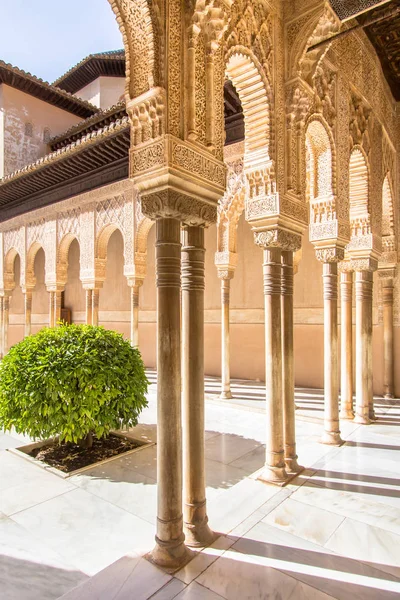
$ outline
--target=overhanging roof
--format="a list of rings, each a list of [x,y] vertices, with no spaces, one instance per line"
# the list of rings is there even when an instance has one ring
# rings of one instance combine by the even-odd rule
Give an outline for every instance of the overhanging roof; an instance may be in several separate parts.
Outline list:
[[[118,77],[125,77],[125,53],[123,49],[118,50],[94,54],[89,55],[55,81],[52,84],[74,94],[96,79],[101,76]]]
[[[95,106],[86,101],[72,95],[66,91],[56,87],[18,68],[4,62],[0,60],[0,84],[5,84],[37,98],[84,119],[97,113],[99,109]]]

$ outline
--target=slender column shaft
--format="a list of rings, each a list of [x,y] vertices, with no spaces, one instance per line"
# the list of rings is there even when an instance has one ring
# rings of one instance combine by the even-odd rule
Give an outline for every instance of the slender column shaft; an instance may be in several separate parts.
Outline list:
[[[221,361],[221,380],[222,385],[221,394],[221,399],[230,399],[232,396],[230,385],[230,279],[221,279]]]
[[[371,273],[372,278],[371,295],[370,305],[368,310],[367,331],[368,357],[368,368],[367,372],[368,380],[368,393],[369,415],[370,421],[375,419],[374,403],[373,392],[373,359],[372,355],[373,351],[372,343],[373,333],[373,273]]]
[[[31,335],[31,326],[32,304],[32,292],[28,291],[26,291],[24,295],[24,304],[25,320],[25,324],[24,337],[27,337]]]
[[[92,323],[94,326],[98,326],[99,322],[99,295],[100,289],[96,288],[92,290]]]
[[[133,346],[139,346],[139,286],[132,286],[131,289],[131,342]]]
[[[384,394],[385,398],[394,398],[394,352],[393,309],[393,293],[394,283],[392,278],[383,279],[382,287],[383,303],[383,325],[384,347]]]
[[[282,367],[283,401],[284,443],[284,454],[287,471],[292,472],[298,472],[303,469],[298,464],[296,450],[295,425],[294,371],[294,351],[293,328],[293,283],[294,279],[293,264],[293,252],[289,251],[282,251],[281,295],[282,327]]]
[[[341,291],[341,398],[340,419],[354,419],[353,404],[353,347],[352,338],[353,334],[352,329],[352,298],[353,276],[352,272],[342,272],[340,281]]]
[[[88,325],[92,325],[93,314],[92,310],[93,310],[92,298],[92,294],[93,290],[91,289],[86,289],[86,324]]]
[[[8,347],[8,339],[9,317],[9,306],[10,300],[9,296],[4,296],[3,301],[3,331],[4,349],[4,354],[6,354],[9,348]]]
[[[57,291],[55,292],[54,293],[54,319],[55,325],[59,325],[58,324],[61,320],[61,311],[62,297],[62,293],[61,291]]]
[[[54,307],[54,303],[55,299],[53,290],[49,292],[49,324],[50,328],[55,326],[55,322],[54,315],[55,317]]]
[[[337,316],[338,268],[336,262],[323,263],[324,310],[324,426],[324,431],[321,442],[326,444],[337,445],[342,443],[339,426],[339,400],[338,377],[338,314]]]
[[[355,422],[369,424],[369,400],[370,390],[369,355],[371,342],[370,338],[372,318],[372,273],[369,271],[360,271],[356,273],[356,411]]]
[[[192,546],[204,546],[212,543],[213,535],[209,527],[206,506],[205,480],[204,421],[204,287],[205,283],[204,264],[205,257],[204,238],[204,229],[200,227],[186,227],[183,233],[182,264],[182,354],[183,444],[184,520],[186,543]]]
[[[157,380],[157,421],[158,425],[157,468],[158,495],[156,545],[152,552],[152,560],[157,564],[166,568],[175,569],[188,560],[188,551],[184,543],[182,505],[182,445],[181,412],[180,301],[180,271],[181,267],[180,222],[175,219],[161,218],[156,221],[156,269],[157,291],[157,365],[158,369]]]
[[[266,440],[266,463],[260,479],[278,484],[285,483],[288,477],[285,467],[284,452],[283,414],[282,391],[282,354],[281,331],[281,250],[277,248],[264,249],[264,262],[263,266],[264,278],[265,321],[266,397],[266,417],[267,421]]]

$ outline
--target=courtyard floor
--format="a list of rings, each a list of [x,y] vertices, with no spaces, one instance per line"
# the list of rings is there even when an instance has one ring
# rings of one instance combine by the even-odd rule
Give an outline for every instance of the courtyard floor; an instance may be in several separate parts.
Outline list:
[[[7,452],[7,448],[21,446],[21,437],[0,434],[0,599],[5,600],[51,600],[62,597],[66,600],[164,600],[177,599],[208,600],[229,599],[320,600],[327,599],[376,600],[400,598],[400,402],[376,399],[377,422],[367,427],[345,421],[341,423],[342,436],[347,442],[340,448],[321,445],[318,441],[322,430],[323,391],[296,389],[296,421],[299,462],[307,469],[283,489],[256,481],[254,474],[264,463],[265,420],[263,416],[263,385],[257,382],[235,381],[232,387],[235,400],[219,401],[215,395],[219,386],[218,379],[206,378],[206,461],[209,523],[220,535],[212,547],[195,553],[192,561],[172,578],[141,557],[153,547],[156,510],[156,446],[151,447],[65,480]],[[149,406],[141,415],[141,423],[129,435],[156,442],[156,400],[154,383],[150,388]],[[149,373],[149,378],[155,382],[155,373]]]

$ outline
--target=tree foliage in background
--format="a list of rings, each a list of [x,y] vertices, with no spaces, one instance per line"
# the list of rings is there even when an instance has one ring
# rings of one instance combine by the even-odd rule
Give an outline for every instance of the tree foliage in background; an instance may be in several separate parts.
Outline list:
[[[0,429],[10,430],[13,426],[17,432],[43,439],[58,435],[61,441],[91,444],[92,433],[100,438],[108,435],[111,430],[136,425],[140,412],[147,404],[146,395],[148,383],[139,349],[135,348],[118,333],[99,327],[84,325],[63,325],[53,328],[45,328],[35,335],[26,338],[11,348],[0,364]]]

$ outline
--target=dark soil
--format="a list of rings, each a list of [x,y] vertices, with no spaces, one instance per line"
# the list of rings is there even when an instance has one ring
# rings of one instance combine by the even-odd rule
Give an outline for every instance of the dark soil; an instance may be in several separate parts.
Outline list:
[[[36,448],[31,451],[29,455],[65,473],[67,473],[124,453],[140,446],[136,441],[121,437],[112,434],[105,438],[98,439],[93,436],[93,446],[90,448],[82,448],[81,446],[69,442],[63,443],[54,442],[40,448]]]

